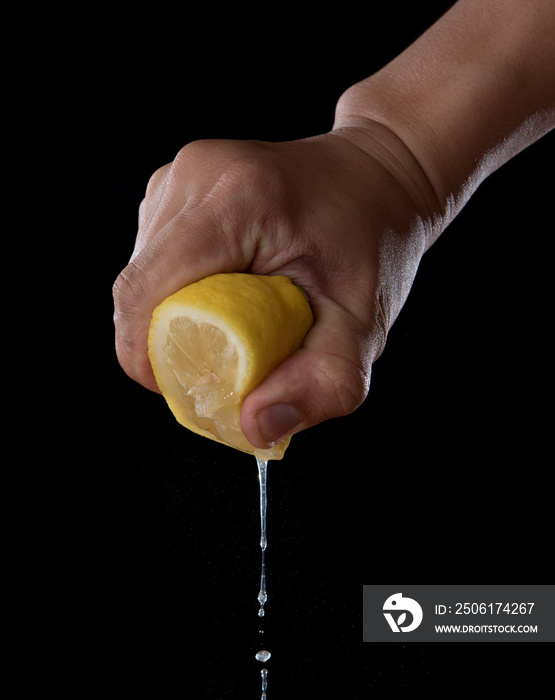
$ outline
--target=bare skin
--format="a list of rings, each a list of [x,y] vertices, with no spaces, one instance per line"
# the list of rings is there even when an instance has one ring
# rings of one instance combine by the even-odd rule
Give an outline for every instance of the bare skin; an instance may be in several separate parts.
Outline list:
[[[189,283],[218,272],[246,271],[259,274],[285,274],[306,290],[316,319],[301,349],[282,364],[245,400],[241,417],[243,432],[258,448],[327,419],[353,412],[368,394],[372,364],[383,350],[388,332],[408,296],[421,258],[486,177],[555,126],[555,4],[550,0],[461,0],[431,29],[384,69],[348,90],[339,100],[333,131],[307,139],[282,143],[212,140],[185,145],[173,162],[154,172],[139,211],[139,229],[132,258],[114,285],[116,344],[119,361],[127,374],[151,390],[158,391],[146,352],[148,326],[153,308],[170,294]]]

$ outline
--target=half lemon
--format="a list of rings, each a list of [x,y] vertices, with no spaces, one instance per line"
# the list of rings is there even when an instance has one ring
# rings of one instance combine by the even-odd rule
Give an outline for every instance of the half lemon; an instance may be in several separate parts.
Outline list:
[[[313,321],[311,309],[302,290],[284,276],[266,276],[241,273],[226,273],[213,275],[191,284],[167,298],[154,310],[149,331],[149,356],[157,384],[178,422],[195,433],[264,459],[282,459],[291,438],[285,439],[266,450],[256,448],[245,437],[240,426],[240,412],[245,397],[282,361],[300,347]]]

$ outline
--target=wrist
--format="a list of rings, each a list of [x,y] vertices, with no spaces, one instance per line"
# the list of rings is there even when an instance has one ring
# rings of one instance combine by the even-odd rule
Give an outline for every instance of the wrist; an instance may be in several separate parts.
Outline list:
[[[418,163],[436,196],[444,228],[461,209],[482,181],[508,160],[549,131],[555,124],[555,44],[552,38],[555,9],[554,0],[490,0],[459,0],[444,16],[410,47],[380,71],[346,91],[337,104],[336,127],[379,123],[397,137]]]
[[[372,118],[358,112],[355,107],[355,103],[351,102],[351,94],[348,90],[338,103],[334,125],[332,133],[349,141],[387,170],[413,203],[414,211],[419,220],[426,239],[424,245],[425,250],[435,241],[445,227],[447,209],[442,204],[435,186],[417,157],[396,131],[383,120]]]

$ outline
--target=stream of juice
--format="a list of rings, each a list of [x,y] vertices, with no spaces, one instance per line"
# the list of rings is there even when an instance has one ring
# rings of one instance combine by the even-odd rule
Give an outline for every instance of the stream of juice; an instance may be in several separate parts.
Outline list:
[[[261,569],[260,590],[258,596],[259,610],[257,615],[261,618],[265,616],[265,611],[264,606],[268,598],[266,587],[265,553],[267,545],[266,525],[267,517],[267,475],[268,461],[257,458],[258,472],[260,492],[260,511],[261,533],[260,543],[261,551]],[[262,683],[262,687],[261,700],[267,700],[268,670],[264,667],[261,671]],[[271,653],[266,650],[261,650],[255,655],[256,660],[264,663],[270,659]]]

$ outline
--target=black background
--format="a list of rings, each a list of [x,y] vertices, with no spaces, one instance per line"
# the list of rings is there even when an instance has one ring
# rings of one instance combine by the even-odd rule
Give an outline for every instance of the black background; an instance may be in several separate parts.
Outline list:
[[[258,12],[256,7],[191,12],[152,6],[117,23],[107,18],[97,44],[99,67],[93,76],[96,111],[104,136],[97,154],[103,182],[93,200],[101,216],[101,382],[97,388],[102,399],[101,462],[86,476],[98,506],[91,530],[92,628],[103,631],[90,651],[91,677],[120,698],[257,698],[260,691],[260,665],[253,656],[262,647],[270,649],[268,700],[299,697],[352,698],[388,697],[422,690],[442,696],[455,690],[484,693],[511,687],[533,693],[545,669],[544,645],[362,644],[362,585],[414,574],[422,580],[501,580],[546,582],[551,496],[545,486],[551,442],[551,259],[554,139],[551,133],[488,179],[422,262],[411,295],[392,330],[385,353],[375,365],[369,398],[356,413],[314,428],[294,438],[283,462],[269,463],[268,597],[265,642],[260,642],[257,602],[260,563],[257,477],[255,459],[188,433],[176,423],[162,399],[132,382],[119,367],[113,349],[111,285],[132,252],[138,208],[150,174],[196,138],[295,139],[323,132],[332,127],[334,106],[342,91],[391,60],[453,3],[391,3],[384,8],[348,6],[302,13],[298,7]]]

